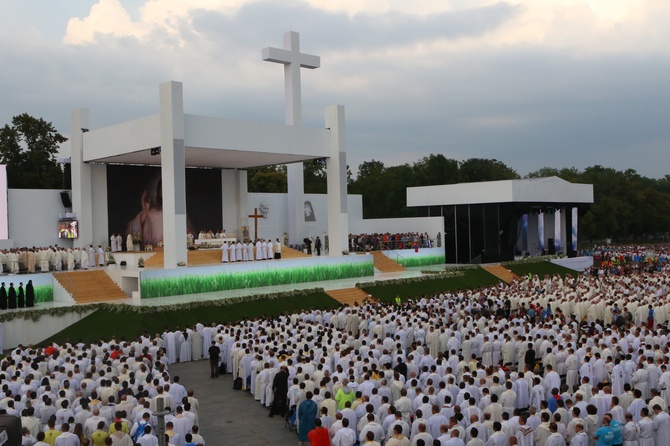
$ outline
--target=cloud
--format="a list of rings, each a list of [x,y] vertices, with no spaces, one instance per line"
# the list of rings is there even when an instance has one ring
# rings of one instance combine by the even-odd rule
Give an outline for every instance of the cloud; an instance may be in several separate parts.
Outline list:
[[[395,0],[219,1],[158,0],[129,2],[101,0],[88,9],[74,12],[60,23],[60,32],[32,23],[27,5],[10,32],[0,29],[0,54],[7,69],[0,71],[0,123],[9,122],[12,116],[25,111],[53,122],[65,134],[69,129],[69,109],[81,106],[90,108],[94,128],[158,112],[158,83],[169,80],[184,81],[185,112],[255,121],[284,122],[283,70],[275,64],[261,62],[261,47],[282,45],[282,34],[291,28],[301,34],[301,51],[321,56],[321,69],[302,71],[304,125],[323,127],[323,107],[335,103],[346,105],[348,159],[354,170],[360,162],[382,158],[387,165],[415,161],[433,152],[457,159],[474,157],[497,158],[523,173],[548,165],[555,167],[601,164],[619,168],[634,168],[648,176],[664,176],[670,163],[670,128],[667,124],[670,93],[667,83],[670,61],[666,48],[670,33],[670,4],[655,1],[611,2],[614,8],[594,0],[516,0],[510,3],[481,0],[428,0],[416,3]]]

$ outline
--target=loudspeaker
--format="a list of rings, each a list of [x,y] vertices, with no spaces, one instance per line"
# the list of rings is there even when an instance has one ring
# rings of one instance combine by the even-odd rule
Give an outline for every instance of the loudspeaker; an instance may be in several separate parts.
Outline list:
[[[555,245],[554,238],[548,238],[547,243],[547,247],[548,253],[549,255],[553,255],[556,254],[556,249]]]
[[[70,208],[72,207],[72,203],[68,192],[66,191],[62,191],[61,193],[60,191],[60,196],[62,203],[65,208]]]

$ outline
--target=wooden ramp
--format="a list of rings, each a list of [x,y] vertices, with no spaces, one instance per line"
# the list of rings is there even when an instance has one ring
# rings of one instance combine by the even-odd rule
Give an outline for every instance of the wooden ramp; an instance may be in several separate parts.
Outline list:
[[[104,269],[98,270],[79,271],[55,273],[54,277],[72,296],[77,303],[80,304],[128,299],[128,297],[124,292],[107,274]]]
[[[306,258],[311,257],[310,255],[306,254],[301,251],[284,246],[282,246],[282,252],[281,250],[282,259],[302,258]],[[322,254],[323,256],[323,252],[322,250]]]
[[[490,265],[486,266],[482,266],[483,269],[497,277],[506,283],[509,283],[517,277],[513,272],[506,268],[500,265]]]
[[[344,289],[325,291],[328,295],[339,302],[344,305],[354,306],[355,303],[362,304],[366,300],[373,300],[370,296],[362,290],[358,288],[348,288]]]
[[[396,272],[405,271],[404,267],[395,261],[378,251],[373,251],[372,253],[374,261],[374,267],[378,270],[383,273],[392,272]]]

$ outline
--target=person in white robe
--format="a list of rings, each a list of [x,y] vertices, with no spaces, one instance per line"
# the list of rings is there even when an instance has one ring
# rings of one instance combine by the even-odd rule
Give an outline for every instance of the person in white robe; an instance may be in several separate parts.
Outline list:
[[[623,446],[638,446],[639,428],[638,424],[633,421],[632,414],[628,413],[626,415],[626,422],[623,426],[622,431]]]
[[[123,250],[122,247],[122,241],[123,239],[120,233],[116,236],[116,242],[117,252],[119,252]]]
[[[236,262],[237,258],[236,257],[236,249],[235,244],[232,244],[232,242],[229,242],[228,250],[229,258],[229,262],[232,263]]]
[[[112,234],[110,237],[110,246],[111,252],[117,252],[116,234]]]
[[[267,242],[267,259],[269,260],[273,260],[274,258],[274,245],[271,240]]]
[[[88,259],[88,263],[89,267],[95,267],[96,263],[95,258],[95,251],[92,245],[90,245],[87,251]]]
[[[133,239],[132,235],[129,233],[126,238],[126,249],[128,252],[132,252],[134,250],[134,246]]]
[[[249,242],[247,245],[246,250],[247,248],[247,261],[253,261],[254,259],[254,246],[252,242]]]
[[[247,247],[247,243],[245,241],[242,245],[242,261],[244,262],[248,261],[247,255],[248,255]]]
[[[261,244],[261,259],[263,260],[267,260],[268,256],[267,243],[264,239]]]
[[[196,326],[191,330],[189,330],[189,336],[191,340],[192,361],[197,361],[202,359],[202,336],[201,332],[197,331]]]
[[[262,260],[262,244],[260,240],[257,240],[255,247],[256,253],[256,259],[257,261]]]
[[[557,430],[557,424],[552,422],[549,426],[551,434],[549,436],[545,441],[544,446],[567,446],[564,438]]]
[[[638,443],[639,446],[657,446],[654,435],[654,431],[653,422],[648,416],[648,410],[646,407],[642,409],[644,414],[638,423],[639,426]]]
[[[229,249],[227,243],[223,242],[221,246],[222,256],[222,263],[228,263],[229,258],[228,253]]]
[[[98,259],[98,265],[100,266],[104,266],[105,264],[105,253],[101,245],[100,244],[97,251]]]
[[[184,332],[177,332],[180,344],[179,362],[187,362],[191,361],[192,357],[192,351],[190,337],[193,333],[189,333],[189,329]]]
[[[654,437],[656,441],[657,446],[666,444],[670,444],[670,415],[666,412],[662,410],[661,406],[657,404],[653,408],[655,415],[652,423],[654,432]]]
[[[242,251],[243,247],[241,242],[238,241],[237,245],[236,246],[236,261],[240,262],[243,261],[243,256]]]

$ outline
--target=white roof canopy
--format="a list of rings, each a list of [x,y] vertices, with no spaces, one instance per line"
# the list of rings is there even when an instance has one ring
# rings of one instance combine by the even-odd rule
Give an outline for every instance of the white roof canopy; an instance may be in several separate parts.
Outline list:
[[[539,203],[554,204],[558,203],[589,204],[593,203],[593,185],[587,184],[574,184],[557,177],[546,177],[548,178],[510,180],[417,187],[407,188],[407,203],[408,207],[431,206],[473,204],[508,203]]]
[[[184,125],[185,162],[187,167],[202,167],[240,169],[271,165],[285,164],[330,157],[331,133],[328,129],[310,128],[251,122],[184,114]],[[93,129],[83,134],[83,162],[152,165],[161,165],[160,151],[151,151],[160,147],[160,114],[150,116],[98,129]]]

